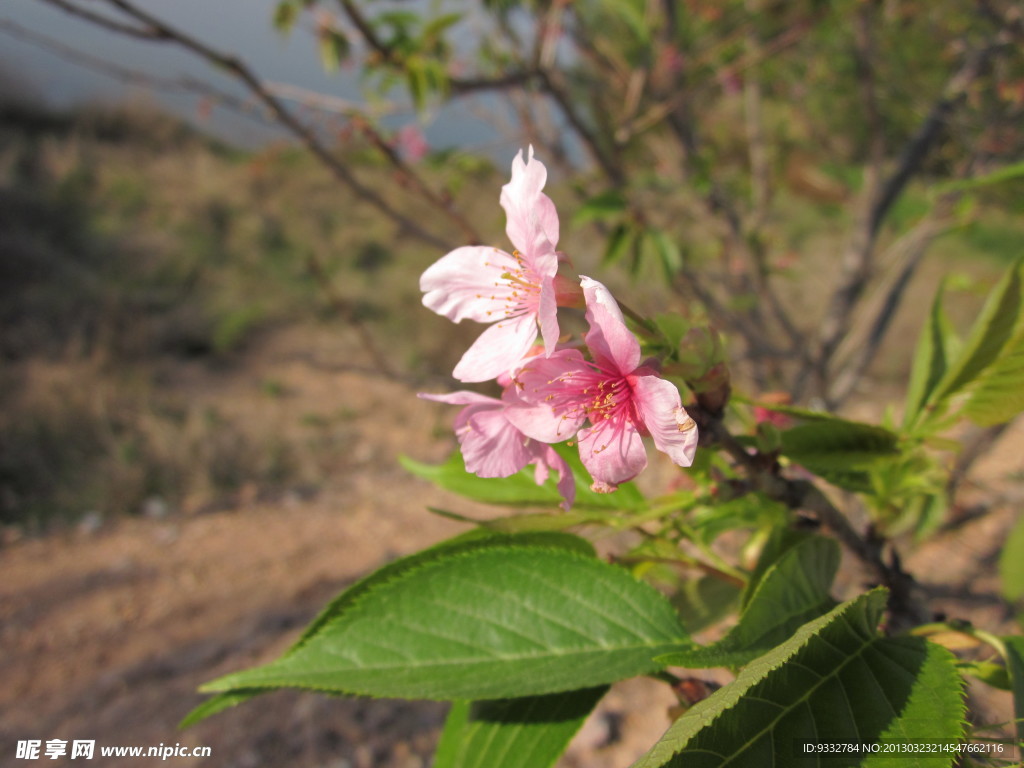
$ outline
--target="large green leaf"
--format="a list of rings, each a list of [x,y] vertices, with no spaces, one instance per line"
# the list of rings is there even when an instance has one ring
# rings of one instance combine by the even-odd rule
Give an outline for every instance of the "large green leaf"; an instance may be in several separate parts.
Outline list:
[[[792,546],[764,573],[737,624],[719,641],[709,646],[697,647],[659,657],[658,661],[668,665],[695,668],[743,665],[760,656],[784,641],[808,621],[825,613],[836,605],[829,594],[839,563],[839,546],[834,540],[821,537],[810,537]]]
[[[1006,422],[1014,418],[1024,410],[1024,322],[1012,340],[1008,342],[999,356],[970,388],[970,395],[964,407],[964,414],[973,421],[982,426],[992,426]]]
[[[812,421],[781,432],[781,454],[815,472],[868,470],[880,462],[889,460],[899,455],[898,435],[882,427],[839,419]]]
[[[951,362],[947,371],[933,392],[929,402],[938,405],[942,401],[955,394],[979,377],[981,373],[999,357],[1007,344],[1017,333],[1024,314],[1024,256],[1014,263],[990,294],[979,316],[972,327],[963,348],[955,360]]]
[[[558,758],[608,688],[602,687],[536,697],[477,702],[458,701],[453,703],[433,761],[433,768],[549,768]]]
[[[441,487],[474,500],[500,505],[557,507],[563,502],[556,486],[556,479],[552,476],[545,485],[539,486],[535,483],[533,467],[528,467],[515,475],[505,478],[481,478],[466,471],[461,454],[456,451],[443,464],[435,465],[424,464],[405,457],[399,459],[408,471]],[[569,465],[576,480],[576,499],[573,508],[581,508],[634,510],[646,507],[646,501],[634,483],[624,483],[612,494],[600,494],[589,489],[592,479],[583,466],[576,451],[566,446],[553,446]]]
[[[881,636],[876,629],[885,606],[885,591],[876,590],[846,603],[800,628],[792,638],[744,668],[734,681],[687,711],[633,768],[708,768],[727,765],[736,768],[789,765],[884,766],[935,768],[951,765],[954,756],[902,755],[895,759],[884,755],[855,760],[800,761],[803,741],[854,742],[931,740],[956,741],[962,736],[965,707],[954,657],[946,650],[921,638]]]
[[[290,653],[269,665],[223,677],[203,687],[212,693],[240,688],[295,687],[375,696],[434,699],[489,699],[540,695],[600,685],[658,670],[652,659],[689,641],[667,599],[617,566],[569,550],[550,547],[495,546],[449,553],[368,586],[346,609]]]
[[[573,535],[551,532],[534,532],[515,535],[501,535],[482,529],[476,529],[386,565],[356,583],[328,604],[305,630],[285,655],[293,653],[329,623],[342,617],[363,594],[382,584],[434,561],[460,553],[494,547],[545,547],[562,548],[590,556],[594,554],[593,546],[585,540]],[[184,718],[179,727],[188,727],[223,710],[237,705],[274,688],[249,686],[237,688],[214,696],[197,707]]]
[[[1024,598],[1024,517],[1016,523],[1007,539],[1000,554],[999,565],[1003,594],[1008,600],[1013,601]]]
[[[939,288],[933,301],[926,325],[922,331],[916,349],[906,399],[904,425],[911,425],[948,369],[950,345],[953,333],[944,311],[942,303],[944,291],[944,282]]]
[[[1003,637],[1007,665],[1007,669],[1009,673],[1014,704],[1014,716],[1017,738],[1024,745],[1024,637],[1018,636]]]

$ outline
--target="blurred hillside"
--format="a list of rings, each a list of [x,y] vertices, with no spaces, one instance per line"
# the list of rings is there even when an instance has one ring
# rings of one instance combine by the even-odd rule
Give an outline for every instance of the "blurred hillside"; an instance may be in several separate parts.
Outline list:
[[[402,235],[338,191],[321,169],[287,145],[248,154],[211,141],[169,118],[151,112],[92,109],[61,115],[16,103],[0,110],[0,386],[5,407],[0,418],[0,522],[38,528],[48,519],[228,505],[241,492],[277,493],[319,487],[349,452],[341,435],[357,413],[336,399],[298,403],[274,375],[257,373],[260,351],[274,345],[327,371],[375,366],[351,325],[357,322],[386,355],[392,374],[419,379],[446,374],[457,357],[458,337],[473,333],[420,310],[417,274],[440,254],[408,247]],[[495,186],[493,170],[476,163],[453,183]],[[314,357],[314,338],[334,340],[322,359]]]

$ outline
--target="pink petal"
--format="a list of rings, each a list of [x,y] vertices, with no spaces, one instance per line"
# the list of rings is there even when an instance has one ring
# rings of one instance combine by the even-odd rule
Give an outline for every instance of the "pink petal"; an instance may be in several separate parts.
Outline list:
[[[506,213],[507,219],[506,232],[512,244],[530,260],[538,254],[556,251],[559,233],[559,223],[554,203],[542,192],[547,176],[546,168],[541,162],[533,159],[533,150],[531,145],[527,162],[523,162],[521,150],[512,163],[511,181],[502,187],[500,202]]]
[[[456,322],[466,319],[482,322],[492,322],[504,316],[512,290],[507,284],[499,279],[502,273],[515,270],[519,265],[512,256],[495,248],[480,246],[464,246],[451,251],[428,268],[420,277],[420,288],[424,293],[423,304],[431,310]]]
[[[581,281],[587,309],[585,314],[591,328],[584,338],[598,364],[604,366],[612,363],[623,376],[633,372],[639,364],[641,355],[639,343],[626,326],[621,311],[612,295],[604,285],[588,277],[582,277]]]
[[[557,317],[557,311],[555,285],[553,280],[545,280],[541,283],[541,287],[537,318],[544,344],[545,355],[549,357],[553,354],[559,339],[560,332]]]
[[[579,448],[581,460],[594,479],[593,490],[600,492],[613,491],[619,484],[635,478],[647,465],[646,453],[641,436],[635,427],[628,422],[610,419],[579,432]]]
[[[565,511],[569,511],[575,500],[576,489],[574,476],[567,462],[550,446],[545,446],[545,462],[558,473],[557,489],[564,500],[561,506]]]
[[[421,399],[456,405],[483,405],[488,404],[497,405],[501,405],[501,400],[478,393],[464,390],[445,394],[418,393],[417,396]]]
[[[557,350],[550,358],[536,357],[529,360],[515,375],[515,380],[519,386],[519,402],[510,403],[507,411],[509,420],[525,434],[544,443],[556,443],[571,438],[587,418],[582,408],[570,413],[556,414],[547,403],[556,398],[566,386],[564,379],[576,372],[587,372],[587,368],[582,355],[578,350]]]
[[[469,406],[461,413],[456,425],[466,470],[482,477],[505,477],[515,474],[526,466],[533,457],[527,446],[528,439],[505,419],[503,406],[499,402],[497,406]]]
[[[632,382],[636,406],[643,424],[652,437],[656,447],[668,455],[677,465],[687,467],[692,464],[698,441],[698,431],[695,424],[682,407],[679,393],[676,387],[668,381],[655,376],[639,376]]]
[[[480,382],[494,379],[515,367],[529,351],[537,336],[536,318],[528,313],[517,317],[500,321],[486,329],[465,353],[453,371],[453,376],[463,382]]]

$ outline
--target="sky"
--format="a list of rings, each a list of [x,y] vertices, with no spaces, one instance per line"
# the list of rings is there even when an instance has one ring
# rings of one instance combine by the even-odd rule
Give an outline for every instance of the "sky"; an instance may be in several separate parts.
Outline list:
[[[38,0],[5,0],[0,5],[0,90],[25,92],[58,109],[88,102],[157,104],[214,135],[244,146],[257,146],[281,135],[277,130],[259,121],[216,106],[206,115],[199,95],[174,93],[131,84],[52,51],[52,45],[76,51],[102,66],[101,61],[150,77],[168,79],[195,78],[242,98],[247,94],[233,79],[212,69],[209,64],[177,46],[136,40],[102,29]],[[264,80],[293,85],[351,101],[363,102],[358,73],[353,68],[327,75],[322,68],[309,20],[300,23],[287,38],[271,25],[275,0],[137,0],[137,6],[188,32],[207,44],[245,59]],[[518,147],[516,139],[481,117],[484,112],[495,113],[494,103],[478,100],[478,104],[449,106],[423,118],[402,105],[385,123],[391,128],[418,121],[432,147],[462,146],[475,149],[500,160],[511,159]],[[98,12],[106,10],[103,3],[87,2],[82,7]]]

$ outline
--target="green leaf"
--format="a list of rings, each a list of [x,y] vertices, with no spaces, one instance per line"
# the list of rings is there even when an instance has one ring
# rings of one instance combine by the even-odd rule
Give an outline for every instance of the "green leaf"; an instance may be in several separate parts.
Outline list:
[[[653,229],[647,232],[653,244],[667,282],[671,283],[683,266],[683,258],[676,242],[665,232],[659,229]]]
[[[934,195],[943,194],[954,191],[967,191],[1024,177],[1024,161],[1015,163],[976,178],[949,182],[937,185],[931,190]]]
[[[1005,346],[1014,336],[1023,317],[1024,299],[1021,288],[1024,281],[1024,256],[1015,262],[991,293],[969,334],[963,348],[933,392],[929,402],[935,405],[955,394],[977,378],[991,364],[997,359]]]
[[[979,426],[992,426],[1009,421],[1024,411],[1024,323],[1013,338],[1009,341],[997,359],[984,372],[971,387],[971,394],[964,407],[964,414]]]
[[[536,697],[477,702],[460,701],[453,703],[432,764],[434,768],[549,768],[564,751],[573,736],[608,689],[601,687]]]
[[[942,306],[945,285],[944,281],[935,295],[928,320],[917,343],[907,394],[904,421],[904,426],[911,425],[948,369],[950,341],[953,333]]]
[[[657,658],[663,664],[693,668],[743,665],[760,656],[784,641],[808,621],[832,609],[835,605],[829,594],[839,563],[839,546],[832,538],[810,537],[790,547],[778,561],[769,567],[755,589],[738,622],[725,637],[712,645],[685,650]]]
[[[622,214],[626,208],[626,198],[617,190],[610,190],[590,198],[579,207],[571,220],[574,227],[593,221],[606,221]]]
[[[343,612],[290,653],[270,665],[226,676],[203,687],[207,692],[252,687],[294,687],[375,696],[426,699],[486,699],[531,696],[601,685],[659,669],[652,659],[688,642],[686,633],[665,597],[617,566],[564,549],[545,547],[490,546],[441,556],[368,586]]]
[[[961,674],[969,674],[991,686],[1001,690],[1012,690],[1012,685],[1007,668],[1003,665],[987,661],[959,661],[957,666]]]
[[[399,460],[408,471],[441,487],[471,499],[493,504],[517,506],[557,507],[563,502],[556,486],[557,479],[553,477],[542,487],[535,483],[533,467],[527,467],[519,473],[507,478],[481,478],[466,471],[461,454],[456,450],[444,464],[436,465],[423,464],[402,456]],[[646,501],[634,483],[623,483],[614,494],[600,494],[590,490],[592,480],[579,459],[577,451],[566,445],[555,445],[555,449],[570,466],[576,481],[577,494],[574,509],[636,510],[646,507]]]
[[[741,587],[716,577],[706,576],[701,578],[686,581],[671,598],[672,604],[676,609],[682,622],[692,634],[697,632],[723,619],[735,611],[741,591]]]
[[[343,34],[333,29],[323,29],[318,36],[318,40],[321,62],[325,72],[332,73],[338,71],[342,62],[348,57],[350,49],[349,41]]]
[[[744,668],[733,682],[690,708],[632,768],[707,768],[727,765],[731,768],[795,765],[802,741],[858,742],[960,739],[966,712],[954,657],[947,650],[917,637],[882,637],[876,629],[885,606],[885,591],[874,590],[801,627],[792,638]],[[893,764],[905,767],[938,768],[951,765],[955,754],[939,758],[929,754],[925,759],[901,755],[896,762],[871,758],[855,763],[862,766]]]
[[[439,559],[491,547],[546,547],[561,548],[588,556],[594,556],[594,549],[590,543],[576,536],[560,533],[533,533],[514,535],[499,535],[480,528],[468,532],[386,565],[359,581],[328,604],[305,630],[298,640],[285,652],[285,656],[293,653],[328,624],[344,616],[363,594],[393,579]],[[214,696],[190,712],[179,726],[187,727],[219,712],[273,689],[268,687],[244,687]]]
[[[625,224],[618,224],[614,228],[609,236],[602,259],[602,266],[609,266],[621,260],[636,238],[636,233],[635,229]]]
[[[292,0],[283,0],[275,7],[272,24],[281,34],[286,35],[290,33],[296,21],[300,10],[297,4]]]
[[[1006,540],[1000,555],[999,568],[1002,585],[1002,593],[1007,600],[1014,601],[1024,598],[1024,518],[1021,518],[1016,524]]]
[[[1017,737],[1020,742],[1024,743],[1024,636],[1008,636],[1002,638],[1006,654],[1007,669],[1009,673],[1014,705],[1014,715]]]
[[[899,455],[898,435],[882,427],[838,419],[829,419],[799,425],[781,432],[781,453],[795,462],[814,472],[837,470],[844,472],[869,469],[881,462],[889,460]]]

